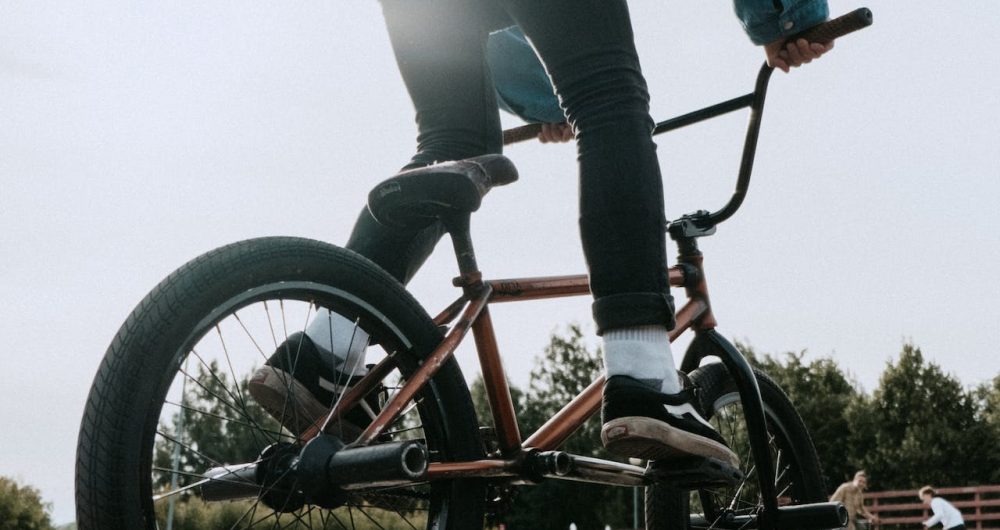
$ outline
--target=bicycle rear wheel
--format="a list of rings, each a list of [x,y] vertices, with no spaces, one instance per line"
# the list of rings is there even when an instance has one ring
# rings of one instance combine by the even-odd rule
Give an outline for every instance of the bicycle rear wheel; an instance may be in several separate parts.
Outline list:
[[[750,450],[740,398],[735,383],[722,363],[715,363],[700,367],[689,375],[697,390],[702,412],[741,459],[741,469],[744,475],[743,481],[734,487],[718,488],[687,492],[662,485],[648,487],[646,493],[647,530],[757,528],[754,517],[762,508],[755,466]],[[779,507],[826,501],[825,488],[815,448],[804,424],[785,394],[765,373],[754,369],[763,402],[775,478]]]
[[[76,489],[78,523],[80,530],[182,528],[199,519],[202,528],[407,528],[465,529],[482,527],[485,491],[477,481],[458,481],[349,492],[333,510],[303,503],[296,484],[284,482],[279,489],[266,485],[229,502],[217,502],[204,493],[207,469],[246,463],[262,465],[296,455],[300,447],[296,436],[282,425],[296,424],[283,416],[280,423],[253,400],[248,391],[248,378],[293,332],[302,331],[319,310],[327,309],[354,323],[350,337],[370,337],[366,362],[375,363],[391,355],[394,369],[366,401],[376,407],[417,368],[422,358],[440,342],[441,334],[424,310],[396,281],[359,255],[324,243],[296,238],[264,238],[227,245],[194,260],[165,279],[134,310],[111,344],[93,384],[81,426],[77,456]],[[416,439],[425,442],[431,462],[482,458],[483,453],[469,391],[454,359],[449,360],[377,443]],[[295,414],[291,401],[282,413]]]

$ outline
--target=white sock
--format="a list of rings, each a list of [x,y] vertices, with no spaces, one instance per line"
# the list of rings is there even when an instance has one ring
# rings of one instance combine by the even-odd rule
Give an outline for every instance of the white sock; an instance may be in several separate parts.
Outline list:
[[[338,314],[325,309],[320,309],[305,330],[306,334],[322,352],[332,354],[332,356],[323,355],[324,361],[330,363],[330,367],[343,373],[354,375],[362,375],[366,373],[365,356],[370,336],[353,322]]]
[[[666,327],[658,325],[647,325],[609,330],[603,334],[605,373],[606,377],[617,375],[628,376],[643,382],[666,394],[674,394],[680,392],[682,388],[676,372]]]

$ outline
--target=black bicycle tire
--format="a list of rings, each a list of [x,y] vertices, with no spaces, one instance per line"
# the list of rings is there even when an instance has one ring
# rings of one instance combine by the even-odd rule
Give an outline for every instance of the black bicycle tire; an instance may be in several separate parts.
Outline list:
[[[793,457],[802,477],[800,484],[800,502],[805,503],[826,501],[825,483],[815,448],[806,426],[783,390],[761,370],[754,369],[768,420],[781,428],[788,443],[795,451]],[[653,485],[646,488],[646,530],[688,530],[691,526],[688,490],[679,490],[665,485]],[[692,383],[697,390],[700,410],[708,420],[713,416],[716,404],[725,397],[733,400],[738,393],[735,383],[722,363],[713,363],[701,367],[689,374]]]
[[[80,427],[76,466],[77,525],[82,530],[132,530],[157,526],[140,489],[144,460],[150,451],[160,407],[166,391],[163,374],[177,370],[181,347],[193,328],[220,303],[257,286],[278,282],[301,281],[334,286],[365,302],[400,330],[413,345],[410,351],[418,360],[441,341],[441,332],[416,300],[394,279],[362,256],[326,243],[299,238],[273,237],[242,241],[206,253],[175,271],[150,292],[129,316],[109,346],[92,385]],[[475,413],[467,385],[457,363],[452,359],[443,365],[427,387],[440,411],[444,443],[450,459],[477,459],[483,456]],[[447,529],[475,528],[482,525],[486,490],[481,482],[465,480],[451,483],[449,509],[443,516]]]

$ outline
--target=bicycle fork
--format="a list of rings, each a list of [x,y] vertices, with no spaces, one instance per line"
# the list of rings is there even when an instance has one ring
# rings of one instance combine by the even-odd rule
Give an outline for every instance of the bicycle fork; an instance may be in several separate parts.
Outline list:
[[[717,322],[711,309],[703,265],[703,255],[698,247],[697,238],[714,234],[716,225],[707,221],[707,212],[697,212],[670,223],[668,230],[679,249],[678,265],[684,272],[686,293],[689,300],[700,301],[706,308],[690,324],[696,335],[685,354],[679,369],[688,374],[698,368],[705,357],[716,356],[722,361],[738,389],[762,503],[762,510],[757,515],[756,527],[780,529],[789,528],[821,528],[844,527],[849,516],[841,503],[820,503],[779,507],[776,486],[776,469],[772,458],[763,402],[756,377],[750,364],[738,349],[716,330]]]

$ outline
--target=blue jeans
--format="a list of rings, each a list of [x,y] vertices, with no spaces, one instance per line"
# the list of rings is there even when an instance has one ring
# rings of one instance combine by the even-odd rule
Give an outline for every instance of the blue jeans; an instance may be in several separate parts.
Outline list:
[[[625,0],[382,0],[383,12],[399,68],[414,105],[419,132],[417,152],[406,168],[502,151],[502,132],[494,89],[486,59],[486,43],[489,32],[517,23],[530,39],[550,75],[567,118],[576,131],[580,181],[580,227],[594,301],[592,310],[599,332],[627,326],[658,324],[673,327],[673,311],[667,278],[662,180],[652,138],[653,121],[649,114],[649,95],[636,52],[628,9]],[[438,225],[419,231],[395,231],[379,225],[364,210],[347,246],[376,262],[404,283],[409,280],[444,232]]]

